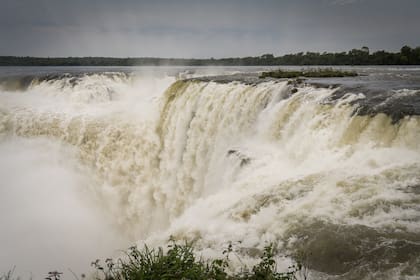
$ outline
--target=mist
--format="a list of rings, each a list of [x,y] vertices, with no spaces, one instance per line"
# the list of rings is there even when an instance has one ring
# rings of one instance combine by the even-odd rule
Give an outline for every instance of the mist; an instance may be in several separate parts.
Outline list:
[[[26,139],[15,137],[10,137],[0,140],[0,177],[2,181],[0,191],[0,197],[7,198],[0,205],[0,219],[2,223],[2,229],[0,233],[0,271],[4,273],[14,268],[15,274],[25,279],[42,279],[47,276],[47,272],[57,270],[70,275],[70,270],[79,275],[90,271],[90,262],[97,259],[112,256],[128,246],[129,242],[124,234],[115,227],[110,219],[100,211],[89,191],[89,187],[92,183],[85,169],[80,168],[80,163],[77,162],[74,149],[56,142],[44,138],[32,139]]]

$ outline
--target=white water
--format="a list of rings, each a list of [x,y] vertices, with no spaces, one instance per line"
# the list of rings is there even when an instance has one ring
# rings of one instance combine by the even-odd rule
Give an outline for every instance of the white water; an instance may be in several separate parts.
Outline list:
[[[89,270],[89,263],[99,257],[105,257],[115,254],[117,249],[127,247],[128,243],[121,232],[113,227],[110,218],[100,213],[87,192],[90,180],[87,174],[80,167],[75,158],[75,150],[44,138],[30,139],[11,137],[0,141],[0,174],[1,182],[0,195],[1,199],[0,210],[1,223],[0,242],[1,246],[0,255],[0,270],[3,274],[15,266],[15,276],[19,275],[24,279],[42,279],[47,276],[48,271],[58,270],[70,275],[69,268],[78,275]]]
[[[417,189],[420,182],[420,121],[418,117],[408,117],[393,125],[390,118],[382,114],[372,117],[352,115],[353,109],[348,102],[365,96],[355,91],[334,104],[325,102],[334,90],[302,87],[294,95],[286,83],[267,82],[255,86],[238,83],[220,84],[212,82],[177,82],[163,94],[174,78],[135,77],[116,74],[103,75],[98,74],[80,77],[74,87],[67,78],[34,84],[24,92],[1,92],[0,129],[5,137],[11,134],[23,137],[31,144],[41,138],[71,146],[75,149],[73,156],[64,153],[63,158],[73,158],[79,170],[89,170],[88,181],[85,186],[98,209],[105,210],[109,217],[130,239],[143,240],[152,245],[162,245],[171,235],[178,239],[197,240],[197,245],[205,255],[215,255],[228,241],[240,242],[240,248],[261,248],[268,242],[277,241],[284,254],[295,251],[301,232],[311,232],[312,225],[319,223],[343,226],[364,226],[382,233],[396,230],[414,237],[411,242],[419,242],[420,226],[419,193]],[[18,164],[19,174],[32,167],[34,163]],[[4,151],[20,142],[6,140]],[[319,269],[329,273],[333,271],[323,263]],[[31,153],[24,149],[19,150],[25,162],[25,155]],[[65,175],[77,179],[78,172]],[[83,188],[84,184],[75,181],[74,185]],[[16,177],[3,167],[12,179]],[[54,169],[48,169],[49,174],[55,174]],[[8,213],[1,219],[9,219]]]

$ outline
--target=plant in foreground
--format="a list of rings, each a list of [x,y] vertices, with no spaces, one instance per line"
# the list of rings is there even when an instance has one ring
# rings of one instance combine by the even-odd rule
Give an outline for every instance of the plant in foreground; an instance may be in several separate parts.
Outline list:
[[[43,279],[50,280],[60,280],[61,276],[64,273],[56,271],[50,271],[52,272],[48,272],[48,276]]]
[[[151,249],[145,245],[141,251],[135,246],[130,248],[125,252],[125,256],[116,260],[106,259],[104,264],[97,260],[91,264],[96,270],[96,278],[108,280],[150,280],[160,279],[164,280],[177,279],[189,279],[206,280],[210,279],[219,280],[261,280],[265,279],[280,280],[289,280],[296,279],[296,275],[303,267],[299,264],[289,267],[289,271],[285,272],[278,272],[276,263],[274,246],[271,244],[265,247],[260,262],[250,269],[244,266],[241,271],[235,274],[228,273],[230,266],[229,256],[233,250],[231,244],[223,252],[224,258],[212,260],[211,261],[196,257],[192,245],[186,242],[181,245],[172,240],[165,253],[162,247],[155,249]]]
[[[8,272],[1,275],[0,276],[0,280],[17,280],[21,279],[19,277],[15,277],[13,276],[15,268],[14,266],[14,268],[8,271]]]

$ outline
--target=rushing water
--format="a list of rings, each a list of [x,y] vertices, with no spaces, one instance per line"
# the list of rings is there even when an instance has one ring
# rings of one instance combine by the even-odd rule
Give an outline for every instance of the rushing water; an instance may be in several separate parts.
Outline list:
[[[0,197],[2,229],[0,233],[0,267],[3,271],[15,265],[22,271],[31,271],[39,277],[53,265],[58,269],[77,268],[77,274],[86,269],[80,262],[112,253],[134,241],[157,245],[163,244],[170,238],[194,240],[201,255],[212,256],[223,250],[228,242],[233,242],[242,261],[252,263],[254,255],[269,242],[276,242],[285,267],[292,259],[299,259],[308,267],[311,278],[352,279],[418,279],[420,272],[420,68],[356,68],[363,76],[355,78],[310,80],[301,83],[258,79],[255,73],[263,68],[242,67],[224,68],[146,68],[0,68]]]

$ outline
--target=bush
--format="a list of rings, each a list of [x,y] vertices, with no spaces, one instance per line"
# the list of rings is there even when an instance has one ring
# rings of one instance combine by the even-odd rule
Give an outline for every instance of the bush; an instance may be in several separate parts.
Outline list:
[[[4,275],[0,275],[0,280],[18,280],[21,278],[13,276],[15,268],[12,269],[8,271],[9,272],[2,274]]]
[[[261,72],[260,78],[265,78],[269,77],[274,78],[296,78],[300,77],[317,78],[341,77],[354,77],[359,75],[355,72],[336,70],[329,68],[326,69],[318,69],[303,71],[288,71],[280,70],[265,72]]]
[[[229,255],[232,251],[232,244],[223,253],[225,258],[208,261],[196,257],[192,245],[188,243],[181,245],[172,240],[165,253],[162,247],[155,249],[151,249],[146,246],[140,251],[136,246],[132,247],[126,252],[126,256],[115,261],[111,259],[105,260],[105,266],[98,260],[92,263],[96,270],[96,278],[108,280],[154,280],[159,279],[166,280],[179,279],[202,280],[261,280],[265,279],[276,280],[289,280],[296,279],[296,274],[302,267],[298,264],[290,267],[288,272],[278,272],[275,258],[274,247],[272,244],[264,248],[263,254],[259,263],[252,268],[243,267],[240,273],[233,274],[229,274]]]

